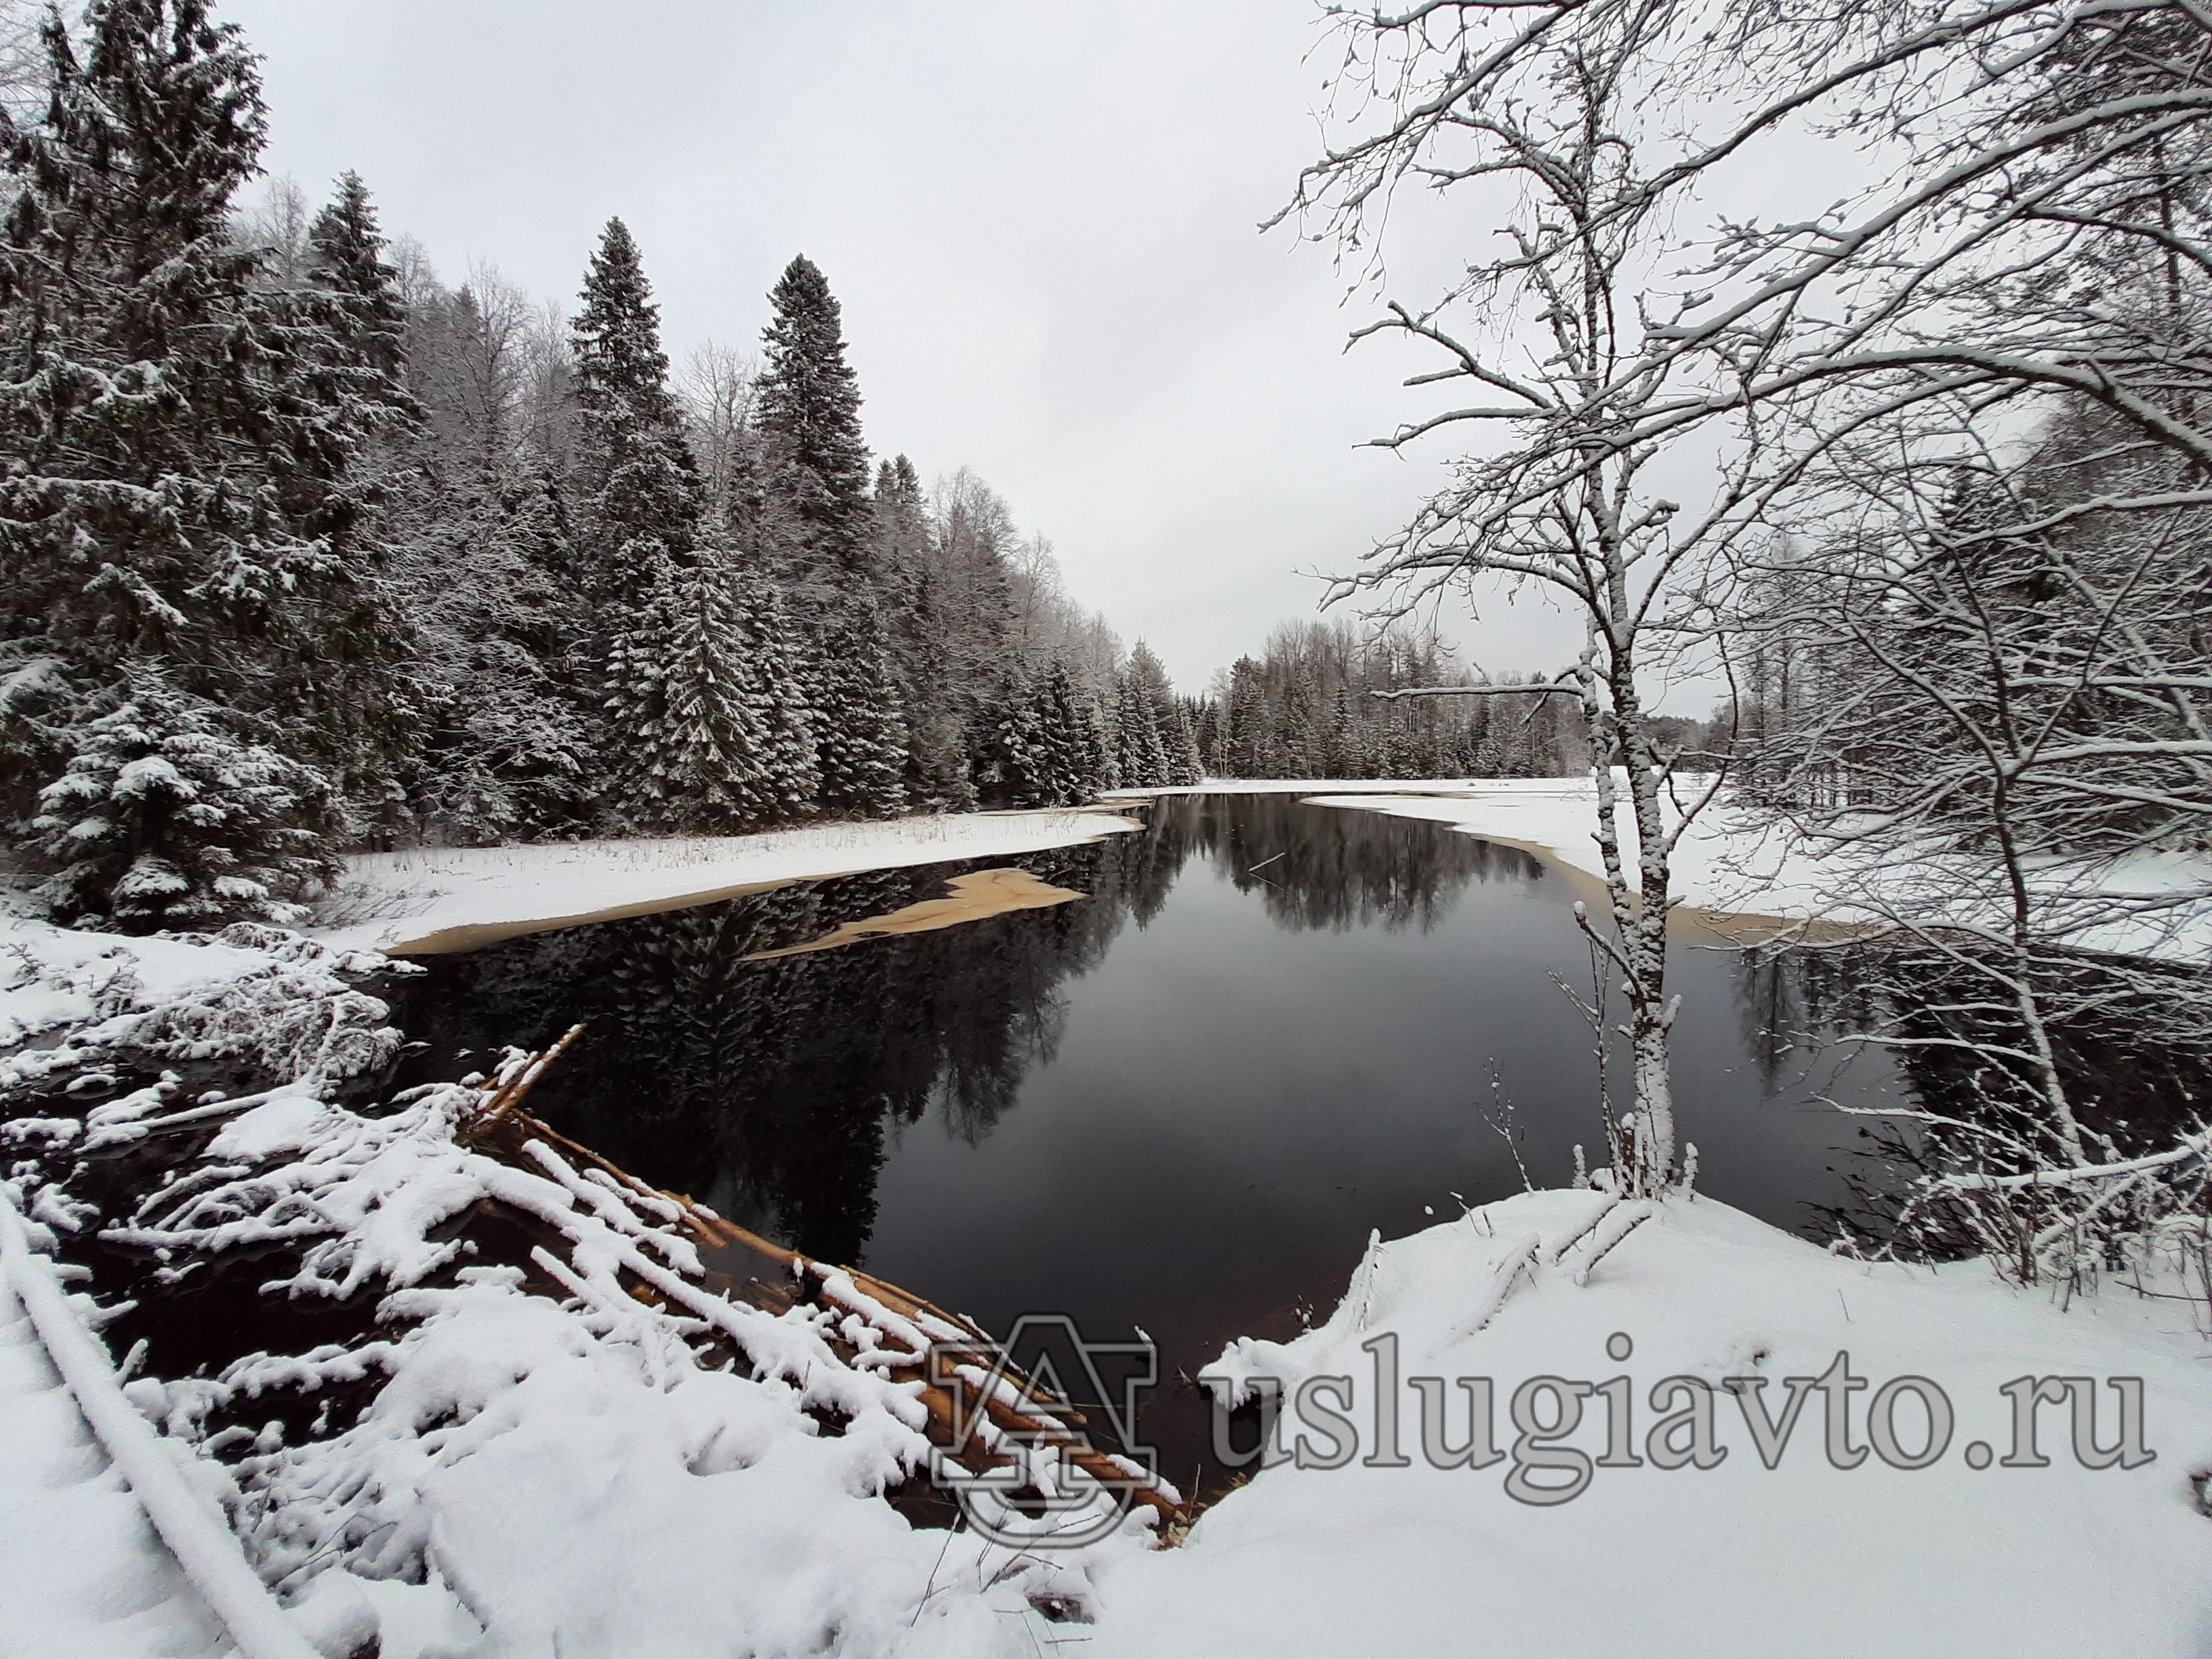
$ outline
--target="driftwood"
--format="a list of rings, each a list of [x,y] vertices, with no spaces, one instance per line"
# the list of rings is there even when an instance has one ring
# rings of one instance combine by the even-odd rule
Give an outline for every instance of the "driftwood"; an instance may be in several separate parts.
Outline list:
[[[1018,1407],[963,1376],[950,1379],[964,1396],[958,1403],[927,1377],[923,1360],[882,1368],[891,1378],[923,1382],[918,1398],[928,1413],[927,1437],[973,1473],[1011,1465],[1012,1459],[960,1429],[981,1416],[998,1429],[1030,1445],[1061,1448],[1067,1462],[1114,1488],[1130,1486],[1134,1466],[1091,1445],[1082,1430],[1086,1419],[1065,1397],[1042,1388],[1012,1364],[994,1340],[971,1322],[861,1270],[817,1261],[731,1222],[687,1195],[658,1189],[519,1109],[520,1100],[584,1030],[579,1024],[546,1050],[510,1060],[480,1091],[480,1103],[463,1131],[467,1142],[477,1151],[535,1173],[537,1166],[523,1149],[535,1140],[577,1167],[598,1170],[641,1202],[641,1206],[681,1227],[708,1249],[738,1249],[781,1265],[795,1282],[792,1291],[714,1273],[716,1293],[778,1312],[799,1300],[819,1301],[859,1316],[902,1347],[912,1340],[898,1326],[971,1350],[981,1371],[996,1374],[1023,1404]],[[1158,1482],[1136,1487],[1132,1497],[1158,1510],[1164,1526],[1178,1525],[1189,1518],[1173,1488]],[[854,1346],[832,1333],[831,1347],[848,1358],[859,1352]],[[658,1293],[641,1283],[629,1287],[641,1300],[658,1304]]]

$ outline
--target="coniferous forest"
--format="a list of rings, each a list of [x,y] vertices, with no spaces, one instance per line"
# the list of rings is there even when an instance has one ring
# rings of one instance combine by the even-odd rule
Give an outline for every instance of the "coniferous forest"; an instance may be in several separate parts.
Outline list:
[[[252,46],[198,0],[96,0],[76,29],[50,19],[8,102],[5,234],[0,237],[0,809],[58,916],[135,931],[289,915],[346,848],[677,831],[736,832],[822,818],[1079,802],[1101,788],[1197,782],[1201,705],[1177,699],[1157,658],[1066,598],[1048,541],[1018,531],[1003,499],[964,467],[926,483],[905,453],[872,457],[831,280],[802,253],[775,275],[757,356],[710,343],[672,363],[643,250],[619,217],[586,250],[574,307],[536,302],[487,264],[448,284],[412,241],[382,227],[369,185],[348,173],[316,207],[290,181],[258,179],[268,121]]]

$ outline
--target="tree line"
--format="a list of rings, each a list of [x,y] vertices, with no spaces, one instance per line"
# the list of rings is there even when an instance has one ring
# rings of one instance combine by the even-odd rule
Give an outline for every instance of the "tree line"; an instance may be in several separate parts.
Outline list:
[[[349,173],[319,210],[284,181],[249,204],[268,125],[254,53],[204,0],[93,0],[76,27],[50,15],[0,114],[8,208],[0,245],[0,812],[57,915],[133,930],[288,915],[346,847],[678,830],[736,832],[813,818],[1065,803],[1103,787],[1196,781],[1196,732],[1157,659],[1066,597],[1048,543],[1019,532],[1003,499],[965,468],[927,483],[904,454],[871,464],[838,303],[822,270],[800,255],[776,279],[758,360],[708,343],[679,372],[666,354],[642,250],[618,217],[592,249],[574,317],[535,302],[487,265],[448,287],[411,240],[386,237],[366,185]]]
[[[1398,626],[1368,631],[1341,621],[1285,623],[1272,631],[1259,657],[1242,656],[1194,711],[1194,724],[1206,770],[1212,775],[1249,778],[1424,779],[1444,777],[1549,777],[1585,773],[1589,765],[1589,744],[1577,711],[1534,689],[1525,695],[1457,700],[1393,700],[1383,695],[1413,687],[1494,684],[1501,690],[1527,682],[1511,672],[1488,678],[1467,667],[1435,632]]]

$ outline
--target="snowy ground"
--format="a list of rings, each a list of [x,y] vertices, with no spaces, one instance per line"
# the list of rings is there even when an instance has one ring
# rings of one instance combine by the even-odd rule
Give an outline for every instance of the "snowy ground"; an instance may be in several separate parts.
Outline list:
[[[0,1655],[83,1656],[85,1659],[181,1659],[227,1651],[222,1631],[159,1541],[128,1487],[96,1442],[41,1347],[12,1288],[0,1274]]]
[[[1603,1201],[1592,1192],[1525,1194],[1372,1252],[1329,1322],[1286,1346],[1240,1341],[1213,1370],[1225,1379],[1347,1377],[1321,1405],[1349,1404],[1363,1461],[1339,1469],[1272,1468],[1203,1516],[1183,1548],[1115,1565],[1101,1588],[1092,1659],[1183,1651],[1268,1656],[1394,1654],[1749,1656],[2200,1656],[2212,1650],[2212,1528],[2189,1478],[2212,1468],[2212,1359],[2203,1301],[2146,1299],[2117,1283],[2063,1311],[2047,1292],[2007,1288],[1978,1262],[1929,1269],[1843,1261],[1710,1200],[1670,1201],[1575,1285],[1589,1243],[1553,1267],[1552,1254]],[[1917,1374],[1942,1388],[1957,1419],[1947,1453],[1927,1468],[1832,1468],[1824,1455],[1824,1395],[1812,1393],[1774,1471],[1765,1468],[1735,1395],[1719,1393],[1713,1416],[1718,1467],[1650,1468],[1651,1389],[1668,1377],[1763,1376],[1765,1413],[1782,1419],[1789,1376],[1818,1376],[1841,1352],[1873,1388],[1850,1395],[1850,1442],[1866,1446],[1869,1400],[1891,1379]],[[1507,1496],[1516,1434],[1508,1402],[1523,1381],[1547,1375],[1596,1384],[1626,1376],[1635,1413],[1622,1449],[1646,1468],[1596,1468],[1572,1501],[1544,1507]],[[2142,1441],[2156,1460],[2132,1469],[2077,1467],[2063,1404],[2041,1408],[2043,1468],[1971,1468],[1972,1442],[2013,1451],[2008,1382],[2023,1376],[2142,1378]],[[1499,1462],[1481,1472],[1425,1467],[1414,1376],[1493,1378]],[[1396,1334],[1401,1440],[1411,1468],[1373,1468],[1376,1341]],[[1591,1459],[1607,1454],[1609,1401],[1595,1395],[1571,1443]],[[1915,1396],[1896,1396],[1897,1451],[1917,1454],[1928,1436]],[[2115,1390],[2099,1382],[2097,1436],[2106,1447],[2118,1441]],[[1444,1425],[1454,1445],[1467,1442],[1468,1397],[1454,1388]],[[1558,1487],[1576,1474],[1554,1468],[1529,1478]],[[1534,1238],[1534,1273],[1509,1277]],[[1607,1352],[1615,1332],[1633,1343],[1625,1360]],[[1534,1409],[1540,1428],[1556,1421],[1549,1397]]]
[[[659,910],[794,881],[945,861],[1002,857],[1074,844],[1135,827],[1110,811],[1038,811],[939,816],[826,825],[738,837],[687,837],[550,843],[481,848],[432,848],[352,855],[333,896],[319,906],[308,932],[335,947],[397,952],[465,949],[514,934]]]

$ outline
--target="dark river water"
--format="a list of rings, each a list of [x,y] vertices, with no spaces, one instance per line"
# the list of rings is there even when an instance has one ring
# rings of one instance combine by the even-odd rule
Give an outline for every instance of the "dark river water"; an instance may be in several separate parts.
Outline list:
[[[1151,1335],[1167,1375],[1195,1370],[1238,1333],[1286,1336],[1340,1297],[1373,1229],[1391,1238],[1522,1187],[1566,1184],[1576,1146],[1602,1148],[1593,1034],[1554,976],[1588,993],[1591,974],[1565,878],[1523,854],[1429,823],[1261,795],[1162,799],[1142,833],[991,864],[1018,866],[1087,896],[1068,904],[767,962],[741,960],[940,893],[969,863],[840,878],[656,916],[582,927],[434,959],[399,998],[418,1076],[458,1074],[505,1042],[537,1048],[579,1019],[588,1034],[532,1097],[532,1110],[626,1168],[811,1255],[854,1263],[1001,1332],[1025,1312],[1066,1312],[1097,1339]],[[1882,1056],[1819,1057],[1771,1033],[1798,1024],[1797,986],[1731,953],[1680,946],[1669,969],[1683,1000],[1674,1046],[1680,1133],[1698,1147],[1698,1189],[1790,1229],[1819,1230],[1822,1206],[1847,1206],[1858,1128],[1820,1097],[1868,1103],[1897,1085]]]

